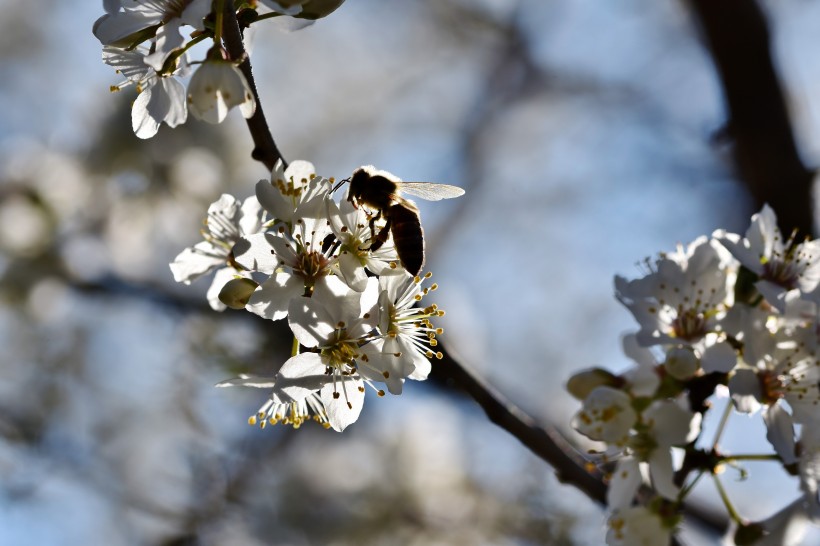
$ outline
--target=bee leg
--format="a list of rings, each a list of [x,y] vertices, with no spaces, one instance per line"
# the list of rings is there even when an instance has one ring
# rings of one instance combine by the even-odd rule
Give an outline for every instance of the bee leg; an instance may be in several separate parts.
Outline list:
[[[370,224],[372,236],[372,242],[369,248],[370,251],[375,251],[382,247],[387,240],[389,236],[391,225],[391,218],[388,216],[384,226],[377,234],[376,232],[374,223],[378,216],[376,218],[372,219]]]

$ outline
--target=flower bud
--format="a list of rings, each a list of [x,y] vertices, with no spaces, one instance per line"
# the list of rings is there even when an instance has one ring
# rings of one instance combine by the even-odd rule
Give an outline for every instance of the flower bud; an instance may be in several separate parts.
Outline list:
[[[227,306],[233,309],[244,309],[249,300],[250,296],[254,293],[258,285],[256,282],[248,278],[234,278],[226,283],[219,294],[219,300]]]
[[[214,58],[210,58],[201,64],[191,78],[188,88],[187,98],[190,112],[197,118],[210,123],[216,124],[222,122],[231,108],[238,106],[243,116],[248,119],[254,114],[256,106],[252,91],[245,77],[232,62]]]
[[[700,360],[690,347],[680,346],[671,348],[667,353],[664,366],[669,375],[679,380],[686,380],[693,377],[700,367]]]
[[[615,375],[608,371],[600,368],[594,368],[583,370],[573,375],[567,383],[567,391],[576,399],[582,401],[598,386],[614,386],[618,383],[618,379]]]

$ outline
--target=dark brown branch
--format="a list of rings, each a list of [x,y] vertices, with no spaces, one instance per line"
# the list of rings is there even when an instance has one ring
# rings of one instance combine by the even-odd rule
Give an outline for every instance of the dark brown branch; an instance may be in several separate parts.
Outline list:
[[[813,234],[813,224],[811,188],[814,173],[802,163],[792,130],[786,101],[771,57],[769,31],[764,14],[755,0],[688,0],[700,26],[715,63],[724,92],[728,113],[727,132],[734,145],[734,160],[740,176],[747,186],[759,209],[763,203],[769,203],[776,211],[782,232],[789,233],[796,227],[803,234]]]
[[[530,416],[510,402],[490,385],[463,366],[445,352],[445,359],[434,364],[432,376],[463,391],[479,404],[491,422],[510,433],[535,454],[555,468],[557,477],[561,482],[573,485],[595,501],[605,505],[607,488],[604,483],[602,474],[585,460],[555,429],[542,427]]]
[[[256,109],[254,115],[246,121],[255,146],[252,152],[252,158],[264,164],[271,171],[278,160],[282,160],[286,168],[287,164],[278,148],[269,129],[263,110],[255,82],[249,57],[245,50],[241,31],[232,1],[226,1],[224,10],[225,18],[223,28],[224,45],[231,59],[236,60],[244,59],[239,66],[252,90],[256,104]]]

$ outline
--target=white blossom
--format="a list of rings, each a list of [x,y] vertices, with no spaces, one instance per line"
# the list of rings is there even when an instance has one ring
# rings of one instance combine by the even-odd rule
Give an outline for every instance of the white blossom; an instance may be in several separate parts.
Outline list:
[[[630,431],[638,420],[638,414],[632,407],[629,395],[620,390],[607,386],[601,386],[594,389],[584,401],[583,407],[575,416],[573,420],[573,427],[581,433],[593,440],[602,441],[612,444],[619,445],[623,444],[628,438]]]
[[[606,538],[607,545],[612,546],[668,546],[674,529],[666,526],[660,516],[646,507],[636,506],[614,511],[608,521],[608,530]]]
[[[285,169],[282,161],[278,160],[271,172],[270,180],[260,180],[257,184],[255,189],[257,198],[262,206],[275,221],[287,224],[288,228],[292,230],[295,220],[301,218],[328,218],[326,201],[332,188],[331,182],[325,178],[316,175],[314,165],[308,161],[298,160],[293,162]]]
[[[187,284],[211,272],[217,271],[208,293],[208,301],[214,310],[224,310],[225,306],[218,298],[219,292],[226,283],[237,275],[246,276],[245,269],[238,265],[232,252],[235,244],[240,241],[242,237],[261,229],[262,211],[255,197],[248,198],[242,205],[232,196],[225,194],[209,206],[206,227],[202,232],[204,240],[182,251],[170,265],[175,281]]]
[[[768,205],[764,205],[760,212],[752,216],[752,222],[744,237],[721,230],[715,232],[714,237],[723,245],[747,268],[758,275],[759,279],[755,285],[767,302],[783,313],[786,294],[793,289],[798,289],[805,294],[814,291],[820,282],[820,241],[816,240],[798,243],[794,239],[794,234],[788,239],[784,240],[777,225],[775,213]]]
[[[126,77],[126,81],[116,86],[112,86],[112,91],[117,91],[134,83],[139,94],[132,107],[132,128],[137,137],[144,139],[153,137],[157,132],[162,122],[173,128],[184,123],[187,118],[187,110],[184,85],[173,75],[160,74],[144,63],[145,53],[139,49],[128,51],[106,45],[103,49],[103,60]],[[181,75],[182,67],[173,73]],[[186,63],[184,57],[181,67]]]
[[[322,248],[325,238],[331,233],[324,219],[297,219],[293,236],[286,233],[266,233],[248,237],[247,241],[250,246],[236,252],[236,262],[253,271],[260,271],[271,275],[250,298],[247,309],[265,318],[278,320],[286,316],[290,303],[294,298],[309,294],[318,281],[333,273],[332,267],[334,258],[329,249]]]
[[[385,273],[394,268],[399,261],[391,238],[388,244],[382,246],[374,252],[369,249],[372,235],[367,216],[363,209],[355,207],[349,200],[343,199],[340,204],[329,199],[326,200],[330,225],[339,244],[339,256],[338,263],[339,273],[352,288],[359,289],[364,286],[367,279],[366,270],[377,275]]]
[[[181,27],[186,24],[200,31],[205,29],[203,20],[211,11],[211,0],[132,0],[121,4],[122,11],[110,12],[98,19],[94,25],[93,32],[102,44],[124,48],[128,48],[148,37],[155,37],[153,52],[145,57],[145,64],[160,72],[169,56],[184,44],[184,39],[181,33]],[[150,36],[142,37],[144,32],[150,32]],[[157,25],[155,36],[151,29]]]
[[[700,432],[701,415],[684,408],[676,400],[657,400],[642,412],[632,434],[622,444],[624,448],[624,456],[619,460],[612,477],[608,494],[608,502],[611,507],[617,508],[629,506],[640,483],[638,468],[639,464],[645,464],[648,468],[654,489],[661,495],[670,500],[674,500],[680,490],[674,482],[674,470],[671,450],[672,446],[682,446],[694,440]]]
[[[209,58],[202,63],[193,74],[189,83],[187,95],[188,106],[194,116],[209,123],[221,123],[226,117],[229,110],[238,106],[244,118],[251,118],[255,111],[256,103],[251,89],[245,77],[233,62],[226,60]]]
[[[733,294],[728,288],[734,277],[731,256],[714,241],[701,237],[685,248],[679,247],[676,252],[662,255],[654,264],[646,263],[651,270],[644,277],[629,281],[618,275],[615,280],[616,296],[633,314],[641,328],[637,335],[638,342],[644,346],[661,344],[690,345],[695,349],[705,371],[730,371],[736,360],[735,352],[720,335],[721,321],[732,304]]]

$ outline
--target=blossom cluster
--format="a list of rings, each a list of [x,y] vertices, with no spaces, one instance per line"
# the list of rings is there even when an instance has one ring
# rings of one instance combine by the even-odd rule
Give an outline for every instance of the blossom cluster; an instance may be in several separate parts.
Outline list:
[[[295,161],[284,170],[281,160],[272,171],[271,179],[258,181],[255,194],[241,203],[227,194],[210,206],[202,241],[182,251],[170,266],[176,280],[187,284],[209,273],[215,272],[207,297],[213,309],[242,308],[272,321],[286,319],[294,337],[293,353],[273,378],[243,376],[223,382],[218,386],[247,386],[271,389],[270,398],[248,422],[262,426],[282,422],[297,427],[310,418],[340,432],[359,417],[367,386],[378,393],[401,394],[405,379],[424,380],[431,370],[430,359],[444,356],[435,349],[441,330],[430,321],[445,313],[435,305],[418,305],[437,285],[424,286],[431,275],[413,276],[403,269],[389,233],[386,243],[373,250],[369,247],[385,227],[377,211],[370,211],[346,199],[334,200],[339,184],[317,175],[311,162]]]
[[[222,10],[213,8],[231,0],[107,0],[103,3],[107,13],[94,22],[93,33],[103,45],[102,59],[126,79],[110,89],[115,92],[133,84],[139,94],[132,107],[132,129],[139,138],[152,138],[163,122],[173,128],[186,122],[189,111],[197,118],[210,123],[222,123],[231,108],[238,107],[246,119],[255,113],[256,104],[251,87],[237,65],[245,59],[230,59],[220,43],[222,34]],[[246,23],[270,16],[286,16],[309,22],[333,12],[345,0],[260,0],[261,6],[254,0],[243,2],[242,20]],[[214,43],[203,61],[191,62],[187,54],[189,48],[205,39],[211,39]],[[189,78],[187,89],[182,81]],[[257,10],[268,11],[260,16]],[[187,32],[191,39],[183,37]]]
[[[582,371],[571,378],[567,389],[583,403],[572,424],[576,430],[589,438],[606,444],[601,458],[611,473],[607,502],[612,511],[606,543],[613,545],[644,544],[667,545],[681,519],[683,501],[701,474],[717,475],[722,465],[739,462],[720,450],[715,439],[710,448],[700,437],[701,421],[711,406],[708,396],[726,391],[732,399],[717,434],[718,438],[730,412],[761,413],[774,454],[760,456],[778,462],[801,479],[802,498],[787,509],[808,520],[820,516],[818,497],[820,403],[820,365],[817,354],[820,331],[820,242],[781,236],[773,209],[764,205],[743,236],[721,230],[644,263],[645,275],[636,279],[615,278],[615,295],[639,323],[638,331],[625,337],[624,351],[636,364],[619,376],[600,368]],[[737,543],[751,544],[764,537],[774,545],[781,538],[783,513],[762,522],[751,523],[738,516],[732,506],[727,506],[735,527]],[[673,450],[678,448],[684,456],[680,465],[673,465]],[[643,486],[639,503],[635,496]]]

